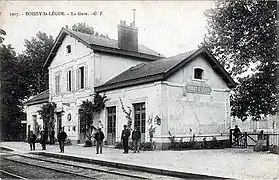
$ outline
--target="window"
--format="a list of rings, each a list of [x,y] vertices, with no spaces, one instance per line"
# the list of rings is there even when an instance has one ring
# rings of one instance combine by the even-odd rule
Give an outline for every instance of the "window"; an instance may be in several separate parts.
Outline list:
[[[114,105],[113,107],[109,107],[107,108],[108,116],[108,133],[112,133],[115,134],[116,132],[116,108]]]
[[[145,133],[146,120],[145,103],[136,103],[138,104],[133,104],[134,108],[134,129],[138,127],[140,127],[141,133]]]
[[[67,91],[71,92],[72,90],[72,72],[70,69],[67,73]]]
[[[58,94],[60,93],[60,75],[56,75],[55,78],[55,93]]]
[[[37,124],[37,115],[32,115],[33,123],[33,132],[36,133],[36,127],[35,127]]]
[[[66,48],[66,52],[67,54],[71,53],[71,45],[67,45]]]
[[[194,79],[203,79],[204,70],[200,68],[195,68],[194,71]]]
[[[79,67],[78,72],[78,87],[79,89],[83,89],[85,86],[85,67],[83,66],[81,67]]]

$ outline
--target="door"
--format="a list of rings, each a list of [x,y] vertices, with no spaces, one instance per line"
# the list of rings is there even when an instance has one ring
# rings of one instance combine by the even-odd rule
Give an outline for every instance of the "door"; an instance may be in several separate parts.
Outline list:
[[[143,142],[145,141],[145,137],[146,133],[145,135],[146,125],[146,112],[145,103],[136,103],[138,104],[133,104],[134,108],[134,129],[138,127],[140,127],[141,135],[141,141]]]
[[[107,141],[108,145],[114,145],[116,140],[116,107],[114,106],[112,107],[108,107],[107,110],[107,121],[108,119],[107,128]]]
[[[57,131],[56,131],[58,135],[59,129],[62,129],[62,116],[61,112],[58,112],[57,115]]]

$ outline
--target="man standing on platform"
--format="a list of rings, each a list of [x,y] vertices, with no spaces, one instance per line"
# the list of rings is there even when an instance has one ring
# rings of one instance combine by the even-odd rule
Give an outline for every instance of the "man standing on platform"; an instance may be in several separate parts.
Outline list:
[[[128,150],[129,146],[128,148],[128,142],[130,134],[130,130],[128,128],[127,130],[127,125],[124,125],[124,130],[122,130],[121,141],[122,139],[123,143],[124,150],[123,154],[128,154]]]
[[[62,153],[64,153],[64,147],[65,139],[67,138],[67,134],[64,132],[65,131],[60,129],[58,134],[58,138],[57,136],[58,140],[61,154]]]
[[[132,133],[132,137],[134,148],[134,153],[138,152],[139,154],[139,146],[141,138],[141,136],[140,127],[136,127],[134,131]]]
[[[100,127],[97,131],[97,132],[94,137],[96,141],[96,152],[97,150],[96,154],[100,154],[98,153],[102,154],[102,149],[104,137],[104,133],[102,131]]]
[[[30,144],[30,148],[31,152],[33,149],[35,152],[35,144],[37,137],[33,132],[34,131],[30,131],[29,137],[28,138],[28,143]]]
[[[42,131],[41,134],[40,142],[42,146],[42,150],[46,150],[46,145],[48,137],[47,138],[47,133],[44,131]]]

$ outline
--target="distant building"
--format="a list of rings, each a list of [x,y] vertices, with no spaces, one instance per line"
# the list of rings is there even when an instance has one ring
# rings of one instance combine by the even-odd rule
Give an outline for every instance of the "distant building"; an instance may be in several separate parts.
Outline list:
[[[134,27],[134,23],[129,26],[122,21],[118,26],[118,40],[108,39],[77,32],[62,28],[45,63],[49,70],[49,85],[48,100],[57,104],[56,115],[56,130],[63,126],[72,142],[80,143],[84,142],[84,133],[80,131],[79,107],[83,101],[87,99],[92,100],[94,92],[105,93],[109,99],[106,103],[106,107],[95,122],[95,126],[103,127],[107,144],[113,144],[120,139],[122,126],[127,123],[126,115],[122,110],[121,100],[125,108],[131,107],[132,128],[139,126],[142,133],[142,141],[149,141],[149,126],[156,127],[154,140],[162,147],[167,143],[169,132],[176,136],[194,134],[212,135],[226,132],[231,125],[229,92],[231,88],[235,87],[235,83],[230,76],[208,50],[203,48],[167,58],[156,52],[138,43],[138,29]],[[35,121],[42,123],[36,112],[45,101],[32,104],[32,98],[27,104],[27,123],[31,130]]]

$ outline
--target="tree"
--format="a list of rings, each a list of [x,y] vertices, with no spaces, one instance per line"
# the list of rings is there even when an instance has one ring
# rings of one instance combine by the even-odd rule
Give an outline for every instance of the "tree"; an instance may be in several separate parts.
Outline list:
[[[22,78],[24,78],[24,79],[28,85],[28,96],[35,95],[39,93],[48,89],[48,70],[47,68],[43,68],[43,65],[54,43],[53,37],[51,36],[46,35],[48,34],[42,32],[38,32],[35,37],[32,37],[31,40],[25,40],[25,45],[26,50],[20,55],[19,56],[22,66],[24,66],[23,74]]]
[[[203,45],[207,47],[213,54],[225,67],[240,83],[231,97],[232,111],[232,115],[245,120],[249,116],[254,120],[258,120],[268,114],[274,114],[276,105],[276,99],[275,95],[276,91],[275,83],[276,79],[276,57],[277,36],[276,25],[277,21],[276,16],[277,1],[254,1],[250,0],[236,1],[227,1],[217,0],[215,8],[208,10],[205,14],[208,19],[208,33],[204,39]],[[242,72],[252,72],[247,78]],[[265,95],[264,99],[261,95]]]
[[[271,90],[271,86],[262,75],[261,73],[256,73],[256,74],[243,78],[240,80],[241,85],[237,86],[234,92],[231,96],[231,100],[232,116],[237,117],[245,121],[249,116],[254,118],[252,120],[259,120],[264,117],[268,115],[269,113],[273,112],[276,104],[276,100],[275,95]]]
[[[88,34],[103,37],[101,38],[105,38],[109,39],[109,36],[107,34],[103,35],[105,34],[101,34],[95,31],[94,29],[95,28],[91,26],[86,24],[87,23],[77,23],[78,24],[74,24],[72,27],[72,30],[75,31]]]
[[[6,32],[2,29],[0,29],[0,44],[3,43],[4,39],[3,35],[6,35]]]
[[[45,132],[49,135],[52,135],[49,132],[53,131],[55,126],[55,118],[54,116],[56,107],[57,107],[55,103],[53,102],[49,102],[46,104],[44,104],[38,112],[41,118],[42,120],[43,118],[43,128]]]
[[[94,119],[98,119],[95,117],[103,110],[105,106],[105,102],[108,100],[106,96],[105,95],[101,96],[100,94],[96,93],[95,92],[93,102],[88,100],[82,102],[79,112],[80,114],[80,123],[81,131],[85,133],[87,139],[85,145],[88,146],[92,146],[92,133],[94,129],[96,129],[93,124]]]
[[[1,82],[0,89],[1,108],[0,110],[1,116],[0,114],[1,126],[1,139],[10,140],[16,140],[20,137],[21,127],[21,121],[25,119],[25,116],[22,110],[23,108],[22,101],[25,97],[26,89],[25,84],[21,77],[21,69],[19,65],[19,61],[13,48],[9,44],[8,46],[1,44],[0,47],[0,84]]]

